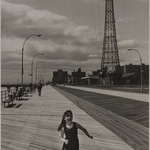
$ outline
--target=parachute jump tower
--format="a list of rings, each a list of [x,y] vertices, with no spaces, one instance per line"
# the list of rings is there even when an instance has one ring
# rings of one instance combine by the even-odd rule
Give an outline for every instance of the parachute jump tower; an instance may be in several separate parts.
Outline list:
[[[111,73],[116,72],[120,70],[120,64],[118,52],[117,40],[116,35],[115,20],[114,9],[114,5],[113,0],[106,0],[105,7],[105,21],[104,32],[103,49],[102,54],[101,69],[102,71],[111,72]]]

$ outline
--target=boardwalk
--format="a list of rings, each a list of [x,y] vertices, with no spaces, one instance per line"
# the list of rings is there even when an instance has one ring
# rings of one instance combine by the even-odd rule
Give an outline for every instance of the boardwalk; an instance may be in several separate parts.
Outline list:
[[[95,138],[92,140],[88,138],[81,132],[79,132],[80,148],[82,150],[92,150],[90,149],[97,150],[134,150],[118,137],[102,125],[96,121],[86,113],[57,91],[51,86],[43,87],[42,96],[40,97],[36,94],[35,94],[27,100],[15,101],[15,105],[10,108],[2,108],[1,111],[2,115],[1,116],[1,128],[2,138],[1,142],[2,146],[2,150],[60,150],[62,146],[62,142],[60,141],[58,136],[57,127],[60,122],[62,114],[66,109],[71,109],[74,114],[74,120],[80,123],[87,128],[91,135]]]

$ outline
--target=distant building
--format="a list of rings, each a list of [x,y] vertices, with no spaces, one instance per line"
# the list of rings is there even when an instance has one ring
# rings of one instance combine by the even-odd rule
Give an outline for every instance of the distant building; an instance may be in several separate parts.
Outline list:
[[[81,72],[81,68],[78,68],[78,70],[73,72],[72,73],[71,78],[72,76],[72,84],[75,84],[79,85],[80,84],[84,84],[85,81],[81,80],[81,78],[86,76],[86,72]]]
[[[53,72],[53,76],[52,81],[57,84],[69,83],[73,85],[82,85],[86,84],[88,85],[93,84],[108,85],[139,85],[141,84],[140,71],[140,65],[136,65],[130,64],[128,65],[120,66],[120,70],[122,71],[116,72],[101,72],[101,70],[93,71],[91,75],[86,76],[86,72],[82,72],[80,67],[77,71],[73,71],[69,76],[67,71],[60,70],[56,71]],[[147,65],[143,64],[142,67],[143,73],[142,71],[143,81],[143,85],[149,85],[149,65]]]
[[[68,83],[68,72],[67,71],[59,70],[58,71],[54,71],[53,74],[52,82],[56,84],[59,84]]]
[[[100,78],[101,70],[98,69],[97,71],[93,71],[91,76],[90,77],[90,84],[98,85],[100,81]]]
[[[94,76],[99,76],[101,71],[102,70],[96,70],[98,71],[93,71],[92,74]]]
[[[121,71],[123,79],[124,77],[124,82],[127,84],[139,85],[141,83],[141,79],[140,72],[141,74],[140,70],[141,72],[140,67],[142,66],[138,65],[128,64],[130,65],[121,66]],[[143,85],[148,85],[149,83],[149,65],[147,65],[143,64],[142,67],[143,72],[142,73]]]
[[[116,71],[111,73],[112,72],[101,72],[101,70],[93,71],[92,74],[93,77],[89,77],[91,78],[90,83],[93,84],[97,84],[97,83],[101,85],[133,85],[140,85],[141,83],[141,77],[140,73],[141,73],[140,67],[142,66],[138,65],[129,64],[129,65],[120,66],[120,71]],[[143,64],[142,67],[143,72],[142,73],[143,85],[149,85],[149,65],[147,65]],[[97,76],[101,77],[100,78],[96,80],[96,78],[92,78]]]
[[[113,77],[113,73],[111,71],[107,72],[107,68],[105,68],[107,67],[103,68],[103,73],[101,70],[93,71],[92,74],[93,77],[91,78],[93,79],[91,83],[92,84],[106,85],[109,86],[114,84]],[[118,78],[116,74],[114,74],[116,75],[114,76]]]

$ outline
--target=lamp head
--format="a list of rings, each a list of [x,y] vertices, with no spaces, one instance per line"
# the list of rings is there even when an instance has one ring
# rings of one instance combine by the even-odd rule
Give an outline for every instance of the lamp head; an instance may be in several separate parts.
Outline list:
[[[133,49],[128,49],[128,51],[132,50]]]

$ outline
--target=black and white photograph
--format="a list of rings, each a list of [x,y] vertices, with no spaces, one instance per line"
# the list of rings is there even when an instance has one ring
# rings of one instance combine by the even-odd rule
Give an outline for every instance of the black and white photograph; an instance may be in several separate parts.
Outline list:
[[[1,104],[1,150],[149,150],[149,49],[149,0],[1,0]]]

